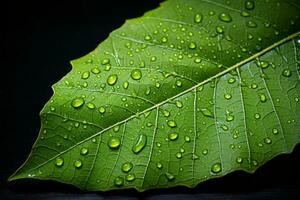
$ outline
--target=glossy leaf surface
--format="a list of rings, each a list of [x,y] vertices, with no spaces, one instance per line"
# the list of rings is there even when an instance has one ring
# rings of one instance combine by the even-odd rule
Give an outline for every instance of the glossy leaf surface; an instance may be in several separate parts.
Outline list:
[[[253,172],[260,166],[278,154],[291,152],[293,148],[300,140],[300,73],[299,68],[300,44],[299,1],[295,0],[260,1],[222,0],[170,0],[163,3],[161,7],[147,13],[141,18],[130,20],[114,32],[92,52],[82,58],[72,61],[73,70],[54,86],[54,95],[41,112],[42,127],[38,138],[27,161],[10,179],[31,178],[55,180],[74,185],[82,189],[93,191],[126,188],[134,188],[141,191],[153,188],[163,188],[181,185],[192,187],[205,180],[221,176],[236,170]]]

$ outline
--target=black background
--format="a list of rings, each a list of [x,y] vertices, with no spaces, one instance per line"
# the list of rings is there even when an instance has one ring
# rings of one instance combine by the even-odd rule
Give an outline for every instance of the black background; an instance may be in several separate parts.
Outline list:
[[[84,193],[72,186],[49,181],[24,180],[7,183],[6,179],[24,162],[38,133],[40,125],[39,112],[52,94],[51,86],[71,70],[69,61],[82,56],[93,50],[98,44],[106,38],[111,31],[121,26],[126,19],[142,16],[143,12],[153,9],[159,5],[160,0],[136,0],[118,1],[114,0],[106,1],[85,1],[73,2],[43,0],[31,4],[27,1],[22,2],[12,1],[8,4],[2,4],[1,13],[5,13],[3,27],[1,31],[1,63],[0,110],[1,118],[0,122],[1,142],[0,172],[1,184],[0,199],[102,199],[106,198],[113,199],[188,199],[296,199],[300,199],[300,145],[296,147],[293,153],[289,155],[280,155],[263,166],[253,175],[242,172],[236,172],[221,178],[205,182],[192,189],[182,187],[160,190],[151,190],[140,194],[134,190],[127,190],[91,193]]]

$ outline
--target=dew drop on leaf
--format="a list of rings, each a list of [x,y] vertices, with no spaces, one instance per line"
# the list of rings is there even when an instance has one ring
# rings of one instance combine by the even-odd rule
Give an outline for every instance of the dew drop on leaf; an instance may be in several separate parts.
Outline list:
[[[209,110],[205,108],[202,108],[201,111],[204,116],[213,118],[214,117],[213,113]]]
[[[178,138],[178,134],[176,133],[170,133],[168,136],[168,138],[172,141],[176,140]]]
[[[87,106],[89,109],[94,109],[95,107],[96,106],[92,103],[88,103]]]
[[[282,75],[285,77],[289,77],[293,74],[292,73],[289,69],[285,69],[282,71]]]
[[[135,154],[136,154],[142,151],[145,146],[146,146],[147,140],[147,136],[143,134],[140,134],[135,144],[133,145],[132,150]]]
[[[178,108],[182,108],[183,106],[182,102],[180,101],[176,101],[175,103]]]
[[[87,155],[88,153],[88,148],[84,147],[82,149],[81,147],[80,154],[83,155]]]
[[[159,162],[156,164],[156,166],[158,169],[162,169],[163,165]]]
[[[101,63],[103,65],[109,64],[110,63],[110,59],[106,58],[104,58]]]
[[[94,74],[99,74],[100,73],[100,69],[96,67],[94,68],[90,71]]]
[[[56,166],[59,167],[63,166],[64,162],[65,161],[61,158],[56,158],[55,163]]]
[[[190,49],[195,49],[197,47],[196,43],[192,42],[191,42],[188,47]]]
[[[232,98],[231,94],[225,94],[224,97],[227,101],[228,100]]]
[[[110,75],[107,79],[107,84],[112,86],[113,85],[117,82],[118,78],[119,77],[115,74]]]
[[[264,139],[264,143],[269,144],[273,143],[272,142],[272,140],[271,139],[267,137],[267,138]]]
[[[77,108],[81,107],[85,102],[83,98],[75,98],[72,102],[72,104],[71,102],[72,107]]]
[[[194,22],[197,23],[201,23],[202,19],[202,14],[196,14],[194,17]]]
[[[82,166],[82,161],[81,160],[77,160],[74,162],[74,166],[77,168],[81,168]]]
[[[87,71],[83,73],[82,72],[81,78],[84,79],[88,79],[90,75],[91,74]]]
[[[127,81],[125,81],[122,86],[123,86],[124,89],[127,89],[129,85],[129,82]]]
[[[278,129],[277,128],[273,128],[272,131],[273,134],[276,135],[279,133]]]
[[[123,164],[121,168],[123,172],[127,173],[128,172],[133,168],[133,164],[131,162],[127,162]]]
[[[253,0],[249,0],[245,1],[245,8],[248,10],[253,10],[255,6],[255,5]]]
[[[120,177],[116,177],[114,180],[114,185],[119,187],[124,185],[124,178]]]
[[[121,143],[120,139],[117,137],[110,137],[107,144],[108,144],[109,148],[114,149],[120,148],[119,147]]]
[[[135,180],[135,175],[133,174],[129,174],[127,175],[126,176],[126,181],[131,182]]]
[[[105,107],[101,107],[103,106],[99,107],[98,111],[102,114],[104,114],[106,111]]]
[[[222,168],[221,163],[214,163],[216,164],[212,165],[211,170],[213,173],[218,173],[222,171]]]
[[[257,25],[253,20],[252,22],[251,20],[247,22],[247,26],[250,28],[256,28],[257,26]]]
[[[260,94],[259,97],[261,102],[263,103],[267,101],[267,96],[266,98],[265,94]]]
[[[237,159],[236,157],[236,161],[239,165],[240,164],[243,162],[243,158],[239,157]]]
[[[137,69],[135,69],[131,71],[131,78],[135,80],[140,80],[142,78],[142,74],[141,70]]]
[[[176,122],[172,120],[169,120],[167,123],[169,127],[173,128],[177,126]]]
[[[168,180],[171,181],[175,179],[175,176],[172,174],[168,172],[166,172],[165,175]]]
[[[219,19],[224,22],[231,22],[232,20],[231,16],[229,14],[225,13],[221,13],[219,16]]]

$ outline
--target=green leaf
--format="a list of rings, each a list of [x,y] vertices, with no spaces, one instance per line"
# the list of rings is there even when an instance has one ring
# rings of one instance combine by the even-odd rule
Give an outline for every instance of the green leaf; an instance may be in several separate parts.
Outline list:
[[[41,112],[42,125],[39,136],[28,159],[9,180],[28,178],[55,180],[74,185],[85,190],[100,191],[122,188],[133,188],[142,191],[152,188],[166,188],[181,185],[192,187],[208,179],[223,176],[233,171],[240,170],[252,172],[278,154],[289,153],[300,140],[300,76],[299,65],[300,31],[299,12],[300,4],[298,0],[259,1],[221,0],[170,0],[163,3],[161,7],[146,14],[140,18],[127,21],[122,27],[111,33],[109,37],[93,51],[87,55],[72,62],[73,70],[53,87],[54,95]]]

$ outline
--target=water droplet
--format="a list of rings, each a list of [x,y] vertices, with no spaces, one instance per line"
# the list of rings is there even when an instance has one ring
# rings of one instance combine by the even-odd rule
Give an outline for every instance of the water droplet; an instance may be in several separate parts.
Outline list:
[[[243,158],[239,157],[237,159],[236,157],[236,161],[239,165],[240,164],[243,162]]]
[[[267,96],[266,98],[265,94],[260,94],[259,97],[261,102],[263,103],[267,101]]]
[[[254,118],[256,119],[260,119],[261,117],[259,113],[255,113]]]
[[[103,107],[99,107],[98,111],[102,114],[104,114],[106,111],[107,110]]]
[[[107,84],[111,85],[111,86],[115,84],[117,82],[118,78],[119,77],[115,74],[110,75],[107,79]]]
[[[221,163],[214,163],[216,164],[212,165],[211,170],[213,173],[218,173],[222,171],[222,168]]]
[[[162,43],[165,43],[169,40],[165,37],[164,37],[161,39]]]
[[[198,158],[200,157],[195,154],[192,155],[192,160],[195,160],[200,159]]]
[[[127,81],[125,81],[122,86],[123,86],[124,89],[127,89],[129,85],[129,82]]]
[[[252,0],[247,0],[245,3],[245,8],[248,10],[253,10],[255,6],[254,3],[254,1]]]
[[[127,172],[131,171],[132,167],[133,169],[133,164],[129,162],[127,162],[123,164],[121,168],[123,172],[127,173]]]
[[[100,69],[96,67],[92,69],[91,72],[95,74],[99,74],[100,73]]]
[[[163,165],[162,164],[158,162],[156,165],[156,166],[158,169],[162,169]]]
[[[253,89],[255,89],[259,86],[255,83],[252,83],[250,87]]]
[[[196,23],[200,23],[202,20],[202,14],[196,14],[194,17],[194,22]]]
[[[78,108],[82,106],[85,102],[83,98],[77,98],[73,100],[71,104],[74,108]]]
[[[155,62],[157,58],[156,57],[156,56],[152,56],[150,59],[150,61],[154,62],[154,60]]]
[[[228,100],[232,98],[231,94],[225,94],[224,97],[227,101]]]
[[[142,78],[142,74],[141,70],[137,69],[135,69],[131,71],[131,78],[135,80],[140,80]]]
[[[208,154],[208,150],[206,149],[205,148],[202,152],[203,155],[207,155]]]
[[[151,40],[151,36],[149,35],[147,35],[143,38],[147,41],[150,41]]]
[[[269,62],[265,61],[259,61],[261,62],[257,62],[257,65],[263,69],[264,69],[268,68],[269,64]]]
[[[130,182],[135,180],[135,175],[133,174],[129,174],[127,175],[126,176],[126,181]]]
[[[182,153],[181,152],[177,152],[176,154],[176,158],[181,159],[182,157]]]
[[[247,22],[247,26],[250,28],[256,28],[257,26],[257,25],[253,20],[252,22],[251,20]]]
[[[188,47],[188,48],[193,49],[195,49],[197,47],[196,43],[192,42],[191,42]]]
[[[188,136],[185,136],[184,138],[185,142],[190,142],[191,140],[192,139]]]
[[[234,78],[230,78],[228,81],[229,84],[231,84],[235,83],[236,79]]]
[[[84,79],[88,79],[90,75],[91,74],[87,71],[83,73],[82,72],[81,78]]]
[[[166,178],[170,181],[175,179],[175,176],[172,174],[168,172],[165,173]]]
[[[272,140],[271,139],[267,137],[267,138],[264,139],[264,143],[269,144],[273,143],[272,142]]]
[[[142,151],[142,149],[146,146],[147,140],[147,136],[143,134],[140,134],[136,143],[132,148],[132,151],[136,154]]]
[[[108,58],[104,58],[101,63],[103,65],[109,64],[110,63],[110,59]]]
[[[222,27],[218,26],[216,28],[216,32],[220,34],[224,33],[224,31]]]
[[[201,63],[202,59],[200,58],[195,58],[194,62],[198,64]]]
[[[116,177],[114,180],[114,185],[120,187],[121,185],[122,187],[124,183],[124,179],[121,177]]]
[[[231,16],[229,14],[225,13],[221,13],[219,16],[219,19],[224,22],[231,22],[232,20]]]
[[[259,165],[257,164],[259,163],[255,160],[252,160],[252,164],[255,166]]]
[[[65,161],[61,158],[56,158],[55,163],[56,166],[59,167],[63,166],[64,162]]]
[[[119,147],[121,143],[120,139],[117,137],[110,137],[110,140],[109,138],[107,145],[108,143],[108,145],[111,149],[115,149],[119,148]]]
[[[182,86],[182,82],[179,80],[176,81],[176,86],[181,87]]]
[[[277,128],[273,128],[272,131],[273,134],[276,135],[279,133],[278,129]]]
[[[74,166],[77,168],[81,168],[82,166],[82,161],[81,160],[77,160],[74,162]]]
[[[163,114],[165,117],[169,117],[170,116],[170,112],[166,110],[165,111],[164,109]]]
[[[242,11],[241,14],[241,16],[245,17],[249,17],[250,15],[250,13],[246,11]]]
[[[209,110],[205,108],[201,108],[203,109],[200,109],[202,113],[204,116],[213,118],[214,117],[213,113]]]
[[[176,122],[172,120],[169,120],[167,123],[169,127],[173,128],[177,126]]]
[[[81,147],[80,154],[83,155],[87,155],[88,153],[88,148],[84,147],[82,149]]]
[[[289,69],[285,69],[282,71],[282,75],[286,77],[290,77],[292,74],[292,73]]]
[[[87,106],[89,109],[94,109],[95,107],[96,106],[92,103],[88,103]]]
[[[226,117],[226,121],[230,122],[234,120],[234,115],[230,114],[229,113]]]
[[[299,102],[299,98],[297,97],[294,98],[295,102]]]
[[[168,138],[172,141],[176,140],[178,138],[178,134],[176,133],[170,133],[168,136]]]
[[[228,126],[226,125],[222,125],[221,128],[225,131],[229,130],[228,129]]]
[[[55,107],[51,106],[50,109],[50,111],[55,111],[56,110]]]
[[[183,106],[182,102],[180,101],[176,101],[175,103],[178,108],[182,108]]]

